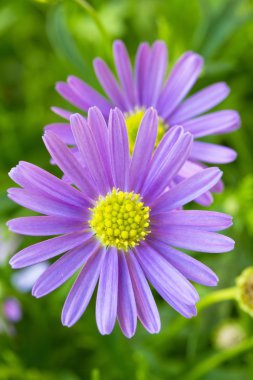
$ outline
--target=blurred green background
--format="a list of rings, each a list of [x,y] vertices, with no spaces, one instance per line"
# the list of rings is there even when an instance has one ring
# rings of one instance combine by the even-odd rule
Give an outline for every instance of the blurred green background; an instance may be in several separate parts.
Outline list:
[[[253,331],[253,321],[232,302],[223,302],[201,311],[198,317],[186,322],[157,296],[157,300],[162,320],[162,329],[160,334],[151,337],[139,324],[135,338],[129,340],[124,338],[117,326],[109,337],[100,337],[95,324],[93,300],[83,318],[71,329],[63,327],[60,322],[60,315],[65,296],[73,280],[44,299],[36,300],[27,292],[21,292],[13,284],[13,274],[8,264],[8,257],[18,249],[36,240],[28,238],[18,238],[6,230],[5,223],[9,218],[29,214],[8,200],[5,191],[12,184],[6,173],[21,160],[27,160],[52,171],[57,171],[49,165],[49,157],[41,141],[43,126],[58,119],[50,110],[51,105],[65,106],[65,102],[54,91],[54,82],[66,79],[67,75],[75,74],[99,89],[91,64],[94,56],[102,56],[111,64],[111,44],[114,38],[123,38],[133,58],[139,43],[144,40],[151,42],[158,38],[166,41],[170,54],[170,66],[186,50],[194,50],[203,55],[206,62],[204,71],[193,91],[216,81],[226,81],[231,88],[231,96],[219,107],[239,110],[242,118],[242,129],[229,135],[213,137],[211,141],[229,145],[238,151],[239,157],[235,163],[222,167],[226,189],[222,195],[216,195],[213,209],[230,213],[234,216],[234,227],[228,232],[236,241],[236,249],[231,253],[220,255],[195,255],[216,271],[220,278],[219,288],[231,287],[241,270],[253,263],[253,80],[253,2],[248,0],[172,0],[168,1],[150,0],[92,1],[81,7],[78,1],[14,0],[1,0],[0,5],[0,226],[0,380],[122,380],[204,379],[209,380],[249,380],[253,378],[253,349],[237,354],[237,341],[232,334],[222,335],[220,329],[234,320],[242,333],[241,339],[251,339]],[[4,300],[9,296],[16,297],[22,305],[23,317],[15,326],[4,320],[3,307]],[[202,297],[213,290],[197,287]],[[235,355],[226,354],[232,350]]]

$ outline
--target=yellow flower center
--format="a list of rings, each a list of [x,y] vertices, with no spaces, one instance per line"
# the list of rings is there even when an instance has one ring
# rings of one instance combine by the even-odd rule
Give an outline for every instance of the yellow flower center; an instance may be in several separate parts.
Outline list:
[[[138,245],[141,240],[145,240],[146,235],[150,233],[148,229],[150,222],[149,217],[150,211],[149,207],[146,207],[142,201],[140,195],[132,192],[123,192],[113,188],[112,192],[103,197],[100,196],[94,208],[90,209],[91,213],[89,224],[96,236],[104,246],[111,246],[126,251]]]
[[[125,115],[125,119],[128,132],[130,149],[131,154],[132,154],[137,134],[141,121],[145,113],[145,109],[143,108],[138,109],[138,108],[133,111],[134,112],[126,113]],[[157,135],[156,146],[158,145],[162,138],[168,128],[168,126],[160,117],[158,120],[158,131]]]

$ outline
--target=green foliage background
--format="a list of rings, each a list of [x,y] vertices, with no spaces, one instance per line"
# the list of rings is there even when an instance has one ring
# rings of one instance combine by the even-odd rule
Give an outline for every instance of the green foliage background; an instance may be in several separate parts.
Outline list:
[[[236,249],[231,253],[220,255],[197,255],[200,259],[217,272],[220,278],[220,288],[233,286],[236,277],[243,268],[253,264],[252,236],[253,232],[253,65],[253,3],[249,0],[139,0],[104,1],[94,0],[81,6],[78,1],[14,0],[1,0],[0,5],[0,212],[1,245],[13,238],[4,225],[9,218],[28,213],[7,200],[6,189],[12,185],[6,173],[21,160],[27,160],[52,171],[57,171],[49,165],[49,157],[41,141],[43,126],[58,119],[50,111],[50,105],[65,106],[65,102],[54,91],[54,82],[66,79],[67,75],[74,74],[81,77],[99,89],[92,67],[92,61],[95,56],[102,56],[111,64],[111,42],[116,38],[123,38],[133,58],[139,43],[144,40],[151,42],[158,38],[167,41],[170,53],[170,65],[186,50],[194,50],[203,55],[206,61],[205,69],[194,90],[217,81],[226,81],[231,88],[231,96],[219,107],[239,110],[242,118],[242,128],[233,134],[213,137],[211,141],[229,145],[239,152],[237,162],[223,167],[226,189],[224,193],[216,196],[213,209],[231,213],[234,217],[234,227],[228,232],[236,241]],[[0,334],[0,380],[103,380],[137,380],[198,379],[241,380],[253,378],[253,354],[252,350],[220,363],[212,362],[213,355],[223,355],[214,345],[214,335],[218,326],[231,318],[237,320],[245,329],[247,337],[251,337],[253,330],[252,319],[238,309],[232,301],[215,305],[201,312],[198,317],[184,323],[178,315],[157,296],[157,302],[161,312],[162,330],[159,335],[149,336],[139,324],[135,338],[128,340],[123,337],[117,326],[111,336],[99,336],[94,319],[94,299],[79,323],[70,329],[61,326],[60,315],[65,296],[74,279],[44,299],[36,300],[29,294],[20,293],[13,288],[11,280],[12,272],[6,259],[0,267],[0,304],[7,295],[17,296],[22,305],[24,317],[16,326],[16,335]],[[36,239],[25,238],[19,242],[21,248]],[[204,374],[194,372],[199,363],[204,363]],[[213,289],[199,288],[202,298]]]

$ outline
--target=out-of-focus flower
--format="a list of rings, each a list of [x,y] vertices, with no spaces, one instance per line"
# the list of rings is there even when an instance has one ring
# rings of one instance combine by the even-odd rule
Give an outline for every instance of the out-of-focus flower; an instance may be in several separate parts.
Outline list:
[[[66,100],[86,113],[90,106],[98,106],[107,120],[111,108],[117,106],[125,113],[130,141],[130,146],[132,150],[140,121],[146,109],[151,106],[157,109],[159,118],[158,143],[169,128],[175,125],[181,125],[194,136],[194,142],[188,159],[177,175],[177,182],[203,169],[203,163],[220,164],[229,163],[237,157],[235,151],[227,147],[204,142],[197,139],[211,135],[231,132],[240,126],[240,118],[237,112],[233,110],[224,110],[205,114],[224,100],[229,94],[229,87],[223,82],[214,84],[185,99],[201,73],[203,65],[203,57],[193,52],[187,52],[180,58],[171,71],[167,79],[166,73],[168,64],[167,59],[168,54],[166,44],[161,41],[157,41],[150,47],[146,42],[139,45],[133,70],[125,45],[120,41],[115,41],[113,47],[114,58],[118,79],[118,81],[102,59],[96,58],[94,62],[95,73],[108,98],[108,100],[91,87],[77,77],[69,76],[67,83],[61,82],[57,83],[56,89]],[[69,144],[74,144],[74,138],[69,124],[65,122],[48,125],[45,129],[53,131],[65,142]],[[212,202],[212,194],[208,192],[196,200],[201,204],[208,205]],[[53,106],[53,111],[69,121],[71,112]],[[211,190],[215,192],[222,192],[223,186],[221,181]]]
[[[70,122],[82,165],[71,151],[51,130],[44,135],[45,144],[54,161],[75,186],[69,184],[34,165],[22,161],[9,175],[21,188],[9,188],[9,197],[20,205],[45,215],[19,218],[9,221],[8,226],[14,232],[27,235],[41,236],[60,235],[24,249],[15,255],[10,262],[13,268],[20,268],[39,263],[65,253],[41,275],[33,287],[33,296],[38,297],[46,295],[61,285],[78,270],[82,269],[67,298],[62,313],[62,323],[70,327],[83,315],[99,279],[96,306],[96,317],[98,328],[102,334],[110,334],[117,318],[124,334],[130,338],[136,330],[137,315],[150,334],[160,330],[160,319],[158,310],[147,281],[147,278],[161,296],[176,310],[187,318],[196,315],[196,303],[199,297],[189,280],[208,286],[216,286],[218,278],[208,267],[173,247],[205,252],[225,252],[233,249],[234,241],[216,232],[232,225],[231,217],[222,213],[203,211],[185,211],[180,208],[210,189],[221,179],[221,171],[217,168],[207,168],[178,184],[173,183],[173,179],[187,160],[191,150],[192,136],[181,127],[170,128],[154,151],[158,127],[158,116],[154,109],[147,110],[139,128],[132,156],[130,156],[127,129],[123,114],[117,109],[110,111],[108,127],[99,109],[95,107],[88,111],[88,121],[78,114],[72,115]]]
[[[22,316],[22,310],[19,302],[16,298],[12,297],[8,297],[10,298],[5,299],[3,303],[3,312],[6,319],[10,322],[15,323],[21,320]]]
[[[237,279],[236,282],[237,287],[236,288],[237,292],[236,293],[236,297],[238,301],[240,308],[246,312],[252,317],[253,317],[253,267],[247,267],[241,274]]]
[[[246,332],[242,325],[238,321],[234,320],[230,320],[223,323],[217,328],[215,332],[213,342],[214,340],[214,346],[219,349],[227,349],[235,346],[243,341],[246,337]]]

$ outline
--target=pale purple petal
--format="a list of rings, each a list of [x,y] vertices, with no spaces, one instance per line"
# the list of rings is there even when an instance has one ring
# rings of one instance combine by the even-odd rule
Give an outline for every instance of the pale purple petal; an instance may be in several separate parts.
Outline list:
[[[133,153],[131,161],[129,178],[130,180],[130,190],[134,190],[135,192],[139,192],[145,178],[153,152],[155,143],[156,142],[158,123],[158,119],[157,112],[151,108],[145,112],[145,114],[141,122],[137,135]]]
[[[110,114],[108,128],[109,126],[109,143],[111,162],[113,178],[115,187],[125,191],[128,189],[129,179],[129,174],[130,158],[128,137],[127,130],[124,117],[119,109],[113,109]]]
[[[157,214],[153,216],[151,221],[152,225],[164,225],[169,226],[173,225],[178,226],[187,226],[203,230],[210,231],[217,231],[222,230],[228,228],[232,225],[232,217],[226,214],[218,212],[199,210],[174,210],[174,211]]]
[[[234,249],[234,241],[228,237],[214,232],[205,231],[190,227],[185,226],[161,225],[152,228],[152,235],[159,240],[163,241],[169,244],[180,248],[187,249],[200,252],[217,253],[221,253],[230,251]]]
[[[194,141],[190,157],[194,160],[198,160],[203,161],[209,163],[223,164],[232,162],[236,159],[237,155],[237,153],[232,149],[227,147],[214,144],[197,141]]]
[[[147,199],[150,203],[160,195],[166,188],[175,175],[177,174],[189,156],[191,149],[193,139],[190,134],[186,133],[179,139],[177,143],[173,146],[171,150],[168,150],[167,155],[160,166],[156,172],[156,175],[151,176],[148,175],[143,187],[142,192],[144,198]],[[151,173],[152,168],[149,172]]]
[[[49,267],[39,278],[34,285],[32,291],[33,296],[39,298],[51,292],[59,287],[71,277],[79,268],[85,264],[98,248],[99,243],[93,239],[87,236],[87,239],[81,245],[76,248],[72,249],[65,254],[59,259],[51,265]]]
[[[66,123],[51,123],[53,124],[46,125],[44,129],[45,133],[47,131],[51,131],[60,138],[63,142],[67,144],[74,145],[75,142],[74,139],[71,129],[70,125]]]
[[[150,53],[150,49],[148,44],[146,43],[141,43],[139,46],[136,56],[134,72],[135,74],[135,81],[137,92],[137,105],[142,106],[143,104],[144,95],[146,91],[148,80],[147,76],[148,74],[148,65]]]
[[[147,277],[156,289],[156,285],[161,289],[163,288],[164,292],[170,297],[170,296],[188,305],[195,304],[199,299],[198,293],[190,282],[176,269],[156,251],[145,242],[143,242],[138,246],[136,248],[136,257],[144,272]]]
[[[12,268],[20,268],[35,264],[49,259],[69,250],[76,247],[84,242],[88,238],[86,237],[91,237],[91,234],[87,232],[76,232],[60,236],[47,240],[38,243],[25,248],[12,257],[10,261]]]
[[[49,215],[56,215],[78,220],[87,220],[87,209],[75,206],[53,198],[48,195],[43,195],[32,192],[27,191],[23,189],[17,188],[9,188],[8,191],[8,197],[15,202],[24,207],[42,214]]]
[[[118,254],[116,248],[112,247],[107,250],[102,266],[100,276],[97,295],[96,306],[96,317],[97,325],[99,330],[102,335],[109,334],[111,333],[114,327],[116,319],[117,314],[118,278]]]
[[[152,213],[156,214],[159,212],[163,212],[171,210],[182,206],[187,203],[188,203],[203,194],[215,185],[222,176],[222,172],[217,168],[207,168],[184,180],[158,198],[154,203],[152,207]]]
[[[136,305],[133,288],[128,268],[124,252],[118,252],[119,271],[118,294],[118,308],[117,312],[119,324],[123,333],[126,337],[131,338],[134,334],[136,329],[137,321],[137,312]]]
[[[190,90],[196,81],[202,69],[203,63],[202,57],[192,52],[187,52],[180,58],[173,68],[167,81],[161,94],[157,104],[157,108],[161,117],[165,120],[169,117],[181,101],[187,94]]]
[[[149,179],[155,178],[156,174],[159,170],[167,156],[169,150],[170,151],[171,150],[183,135],[184,131],[182,127],[178,126],[174,126],[176,127],[171,128],[163,137],[161,141],[155,150],[152,159],[150,163],[145,169],[145,173],[144,180],[142,185],[143,185],[140,189],[141,192],[142,191],[142,187],[146,184],[144,183],[149,183]],[[138,167],[137,164],[136,162],[136,166]],[[145,143],[145,138],[144,141]]]
[[[166,44],[162,41],[156,41],[153,45],[149,54],[148,67],[147,72],[148,70],[147,86],[146,90],[143,94],[143,102],[145,105],[152,106],[156,107],[158,97],[160,93],[167,67],[168,63],[168,53]]]
[[[209,268],[203,264],[199,261],[186,254],[174,249],[163,242],[158,240],[152,239],[152,242],[149,238],[148,243],[164,257],[168,261],[179,271],[187,278],[191,281],[207,286],[217,286],[218,278],[214,272]]]
[[[89,104],[81,98],[80,97],[70,86],[70,85],[64,82],[58,82],[56,85],[56,90],[64,99],[68,101],[75,106],[80,109],[84,111],[87,111]]]
[[[62,313],[62,324],[66,326],[70,327],[78,321],[83,314],[87,307],[93,293],[99,277],[102,265],[106,252],[105,248],[101,248],[91,257],[85,265],[69,293],[64,305]]]
[[[91,204],[85,199],[85,195],[70,185],[65,183],[60,179],[56,177],[50,173],[34,165],[27,162],[21,161],[17,167],[12,169],[9,174],[10,176],[16,183],[25,188],[25,190],[29,191],[33,193],[44,195],[48,195],[65,203],[71,204],[80,208],[87,207]]]
[[[87,107],[86,112],[90,106],[91,107],[95,105],[99,108],[105,117],[108,117],[109,115],[110,108],[112,107],[111,103],[95,90],[86,83],[80,79],[74,76],[69,76],[68,79],[68,83],[71,89],[77,94],[80,99],[82,99],[85,104],[87,104]]]
[[[169,120],[170,125],[179,124],[183,123],[183,122],[201,114],[211,109],[223,101],[229,94],[230,90],[226,83],[220,82],[209,86],[196,93],[184,101],[173,113],[170,117]]]
[[[22,217],[10,220],[7,224],[8,227],[11,231],[19,234],[35,236],[43,236],[56,235],[68,233],[73,232],[80,231],[88,227],[84,222],[84,221],[67,218],[56,216],[34,216],[30,217]]]
[[[125,46],[123,42],[117,39],[113,44],[113,48],[114,60],[118,75],[125,98],[125,102],[129,108],[133,108],[136,104],[136,94],[133,77],[132,68],[128,53]]]
[[[176,310],[187,318],[191,317],[196,314],[195,304],[199,299],[198,293],[187,279],[155,250],[154,250],[146,244],[136,248],[136,256],[145,274],[158,293]]]
[[[69,120],[72,113],[72,112],[55,106],[54,106],[52,107],[51,108],[51,109],[54,113],[67,120]]]
[[[110,177],[108,177],[106,164],[103,160],[102,155],[97,144],[98,141],[95,137],[90,126],[86,125],[82,117],[78,114],[72,115],[70,120],[71,126],[79,152],[80,152],[83,164],[91,177],[96,186],[98,190],[99,194],[103,195],[107,193],[110,189]]]
[[[240,127],[240,118],[239,114],[235,111],[231,110],[224,110],[222,111],[218,111],[192,119],[183,123],[183,128],[193,134],[195,138],[197,138],[214,134],[218,134],[232,132]]]
[[[108,127],[102,114],[100,110],[96,107],[91,107],[88,112],[88,125],[92,132],[94,137],[103,162],[110,186],[114,185],[113,184],[111,165],[110,157],[109,144],[109,138]]]
[[[160,329],[160,319],[158,310],[156,304],[149,286],[146,280],[142,270],[137,261],[135,257],[135,254],[130,251],[126,257],[134,291],[137,309],[137,313],[140,320],[144,327],[151,333],[158,333]]]
[[[68,147],[63,142],[58,139],[56,135],[48,131],[43,137],[44,142],[47,148],[53,159],[66,176],[89,198],[92,199],[97,196],[98,192],[94,184],[89,177],[87,172],[85,173],[82,167]]]
[[[124,96],[114,76],[111,71],[103,60],[97,57],[94,61],[94,69],[97,77],[99,81],[105,92],[112,101],[114,105],[118,107],[123,111],[124,111],[128,110],[127,105],[125,101]]]

